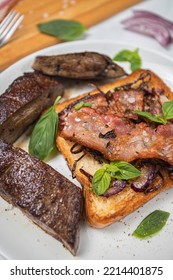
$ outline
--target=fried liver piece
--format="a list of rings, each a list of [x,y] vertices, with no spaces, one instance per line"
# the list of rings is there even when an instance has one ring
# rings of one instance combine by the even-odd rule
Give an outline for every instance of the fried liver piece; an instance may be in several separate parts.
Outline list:
[[[57,76],[65,78],[82,79],[86,80],[87,79],[108,79],[117,78],[126,75],[125,71],[119,66],[111,60],[111,58],[105,55],[99,53],[93,52],[82,52],[80,53],[71,53],[59,55],[45,56],[37,56],[32,67],[33,69],[41,72],[45,74],[53,76]]]
[[[18,207],[36,224],[46,232],[58,240],[62,242],[65,247],[75,256],[79,244],[80,222],[82,211],[83,199],[82,190],[48,165],[27,153],[21,149],[13,147],[0,139],[0,195],[11,204]]]
[[[57,79],[35,72],[30,72],[18,77],[0,97],[0,138],[9,143],[13,143],[26,129],[26,128],[36,120],[42,112],[45,109],[52,105],[52,104],[58,95],[63,95],[64,90],[62,85]]]

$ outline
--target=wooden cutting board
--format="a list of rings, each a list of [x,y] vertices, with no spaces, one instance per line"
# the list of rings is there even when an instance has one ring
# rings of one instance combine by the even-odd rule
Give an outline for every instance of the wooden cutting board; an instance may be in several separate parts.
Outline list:
[[[87,27],[93,26],[95,24],[102,21],[127,8],[141,1],[142,0],[55,0],[57,1],[43,0],[39,1],[35,0],[24,0],[19,2],[13,7],[18,11],[25,16],[20,26],[11,39],[8,44],[0,48],[0,72],[18,60],[24,57],[33,52],[41,49],[59,43],[58,39],[41,33],[40,32],[37,27],[37,23],[45,22],[54,19],[62,18],[67,19],[74,19],[79,21]]]

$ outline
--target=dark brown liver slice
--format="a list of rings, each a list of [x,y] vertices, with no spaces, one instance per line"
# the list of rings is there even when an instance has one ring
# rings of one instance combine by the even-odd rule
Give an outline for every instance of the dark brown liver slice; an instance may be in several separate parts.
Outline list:
[[[62,242],[65,247],[75,256],[78,247],[79,239],[80,223],[83,201],[82,190],[75,185],[51,167],[43,162],[32,156],[31,156],[21,149],[13,147],[0,140],[0,195],[6,200],[21,209],[29,218],[46,232]]]
[[[62,95],[64,91],[61,83],[57,79],[35,72],[26,73],[22,76],[16,79],[2,95],[0,95],[0,138],[8,143],[12,143],[25,131],[27,127],[31,124],[37,119],[44,109],[50,107],[58,95]]]

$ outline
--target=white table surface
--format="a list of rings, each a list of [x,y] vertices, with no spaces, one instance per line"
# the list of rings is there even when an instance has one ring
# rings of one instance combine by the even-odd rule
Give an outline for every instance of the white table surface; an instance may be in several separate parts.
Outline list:
[[[133,9],[143,9],[155,12],[168,19],[173,21],[173,0],[145,0],[139,4],[132,7],[110,18],[109,19],[98,24],[88,30],[85,40],[99,40],[103,39],[114,40],[133,45],[137,48],[143,47],[163,53],[172,58],[173,56],[173,44],[172,44],[166,48],[163,47],[155,40],[146,36],[142,35],[132,32],[123,29],[123,25],[121,23],[122,20],[132,15]],[[5,259],[1,254],[0,259]]]

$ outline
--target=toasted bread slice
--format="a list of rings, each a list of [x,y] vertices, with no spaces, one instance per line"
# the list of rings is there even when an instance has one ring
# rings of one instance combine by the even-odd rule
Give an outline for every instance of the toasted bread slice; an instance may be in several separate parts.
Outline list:
[[[74,172],[74,174],[81,184],[82,184],[84,193],[85,201],[85,205],[86,219],[88,223],[92,226],[97,228],[101,228],[109,225],[116,221],[121,219],[126,216],[140,207],[155,196],[161,192],[173,186],[173,181],[170,177],[167,170],[165,169],[162,170],[163,183],[162,187],[151,192],[147,194],[140,192],[136,192],[129,187],[127,187],[122,191],[117,194],[113,195],[108,198],[101,196],[95,195],[91,188],[91,183],[87,176],[82,173],[81,170],[82,169],[90,175],[94,175],[95,171],[99,169],[102,165],[95,159],[91,153],[85,153],[82,159],[83,151],[81,153],[75,154],[71,152],[72,147],[74,146],[74,142],[65,139],[58,134],[56,142],[59,149],[66,159],[70,169]],[[119,79],[119,80],[101,87],[101,91],[106,92],[115,88],[132,83],[134,87],[138,85],[139,81],[138,80],[141,75],[146,79],[146,85],[148,89],[152,91],[153,86],[158,92],[163,91],[165,97],[169,99],[173,99],[173,94],[171,91],[159,77],[152,72],[147,70],[138,70],[132,74],[127,77]],[[69,100],[61,104],[57,105],[57,112],[59,112],[72,102],[76,100],[81,98],[81,95],[79,97]],[[86,94],[94,94],[98,93],[98,89]],[[150,75],[150,79],[148,81],[148,75]],[[81,159],[78,161],[79,157]]]

